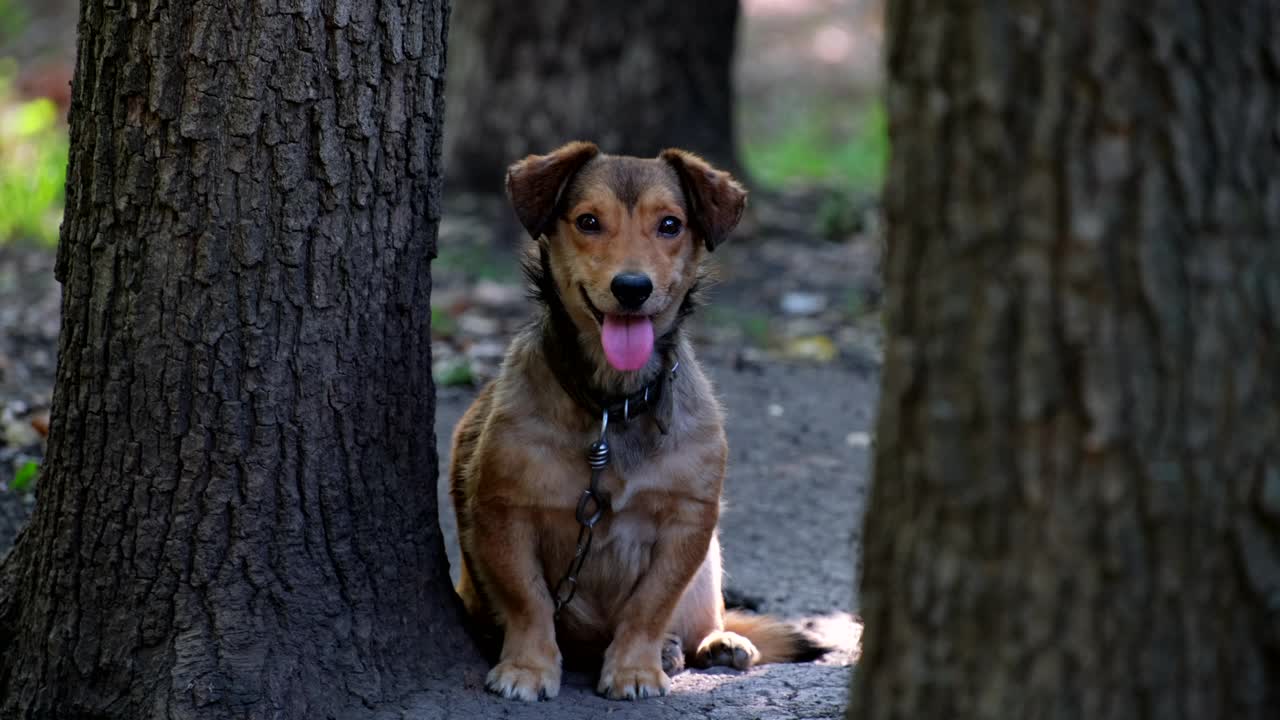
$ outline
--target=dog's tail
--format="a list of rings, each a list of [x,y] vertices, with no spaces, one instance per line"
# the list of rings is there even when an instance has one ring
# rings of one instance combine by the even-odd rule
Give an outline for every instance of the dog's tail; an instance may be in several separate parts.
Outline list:
[[[755,664],[805,662],[817,660],[833,649],[805,631],[775,617],[728,609],[725,614],[725,630],[744,636],[754,644],[760,655]]]

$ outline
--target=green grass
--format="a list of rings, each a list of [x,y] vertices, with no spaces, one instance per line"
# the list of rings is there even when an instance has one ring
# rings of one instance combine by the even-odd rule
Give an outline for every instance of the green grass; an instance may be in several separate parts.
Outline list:
[[[19,102],[13,95],[11,89],[13,63],[0,64],[0,245],[18,239],[34,240],[47,245],[56,245],[62,212],[68,151],[67,129],[59,119],[57,106],[46,98]]]
[[[883,105],[877,102],[864,109],[857,118],[852,132],[839,127],[847,108],[839,110],[807,109],[779,131],[747,144],[744,151],[746,166],[753,176],[769,186],[778,187],[798,181],[818,182],[839,187],[847,191],[877,193],[884,178],[889,150],[887,121]]]

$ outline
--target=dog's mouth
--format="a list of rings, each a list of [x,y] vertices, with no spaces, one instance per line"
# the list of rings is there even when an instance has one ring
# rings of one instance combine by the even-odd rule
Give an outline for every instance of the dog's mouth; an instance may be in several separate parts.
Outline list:
[[[578,287],[580,295],[585,305],[598,324],[602,324],[608,315],[614,315],[631,318],[646,318],[651,319],[662,312],[660,308],[657,312],[649,313],[644,313],[637,311],[628,311],[626,310],[611,312],[602,311],[593,301],[583,285],[579,284]]]
[[[579,284],[579,290],[585,304],[600,325],[601,331],[601,343],[607,360],[611,366],[618,370],[626,372],[635,371],[644,367],[653,353],[654,341],[653,317],[646,315],[610,313],[603,312],[594,304],[583,286]]]
[[[585,304],[594,317],[597,321],[597,323],[602,325],[605,317],[604,313],[597,308],[590,298],[584,287],[580,284],[578,287],[581,296]]]

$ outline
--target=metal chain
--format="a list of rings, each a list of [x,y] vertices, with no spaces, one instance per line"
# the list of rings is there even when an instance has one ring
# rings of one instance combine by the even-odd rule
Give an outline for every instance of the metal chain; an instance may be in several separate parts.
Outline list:
[[[609,412],[607,408],[603,410],[600,437],[588,447],[587,458],[591,473],[589,484],[578,502],[575,515],[580,527],[574,555],[565,574],[556,584],[553,591],[554,609],[554,618],[558,619],[562,609],[572,600],[576,593],[578,576],[590,551],[594,527],[602,518],[606,507],[599,490],[599,482],[605,468],[609,465],[611,458],[610,448],[606,438],[609,422]],[[623,408],[624,422],[630,422],[630,401],[626,397]],[[669,370],[670,380],[675,381],[680,364],[677,360]],[[644,389],[643,401],[647,410],[650,389],[648,385]]]
[[[600,438],[589,446],[587,458],[591,471],[590,483],[579,500],[575,514],[580,526],[575,553],[564,576],[557,583],[554,589],[554,616],[558,618],[563,607],[571,601],[576,593],[578,576],[590,550],[593,529],[603,516],[606,507],[599,493],[599,482],[604,470],[610,462],[610,450],[606,436],[610,414],[606,408],[603,412]]]

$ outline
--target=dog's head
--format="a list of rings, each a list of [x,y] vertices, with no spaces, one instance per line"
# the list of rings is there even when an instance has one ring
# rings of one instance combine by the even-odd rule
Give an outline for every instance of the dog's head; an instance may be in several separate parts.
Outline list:
[[[654,339],[668,333],[678,322],[682,305],[696,281],[705,252],[714,250],[737,224],[745,207],[746,191],[727,173],[716,169],[693,153],[671,148],[652,159],[603,155],[593,143],[573,142],[547,155],[528,157],[510,166],[505,185],[517,216],[544,252],[557,295],[578,330],[615,370],[627,372],[643,369],[652,361]]]

